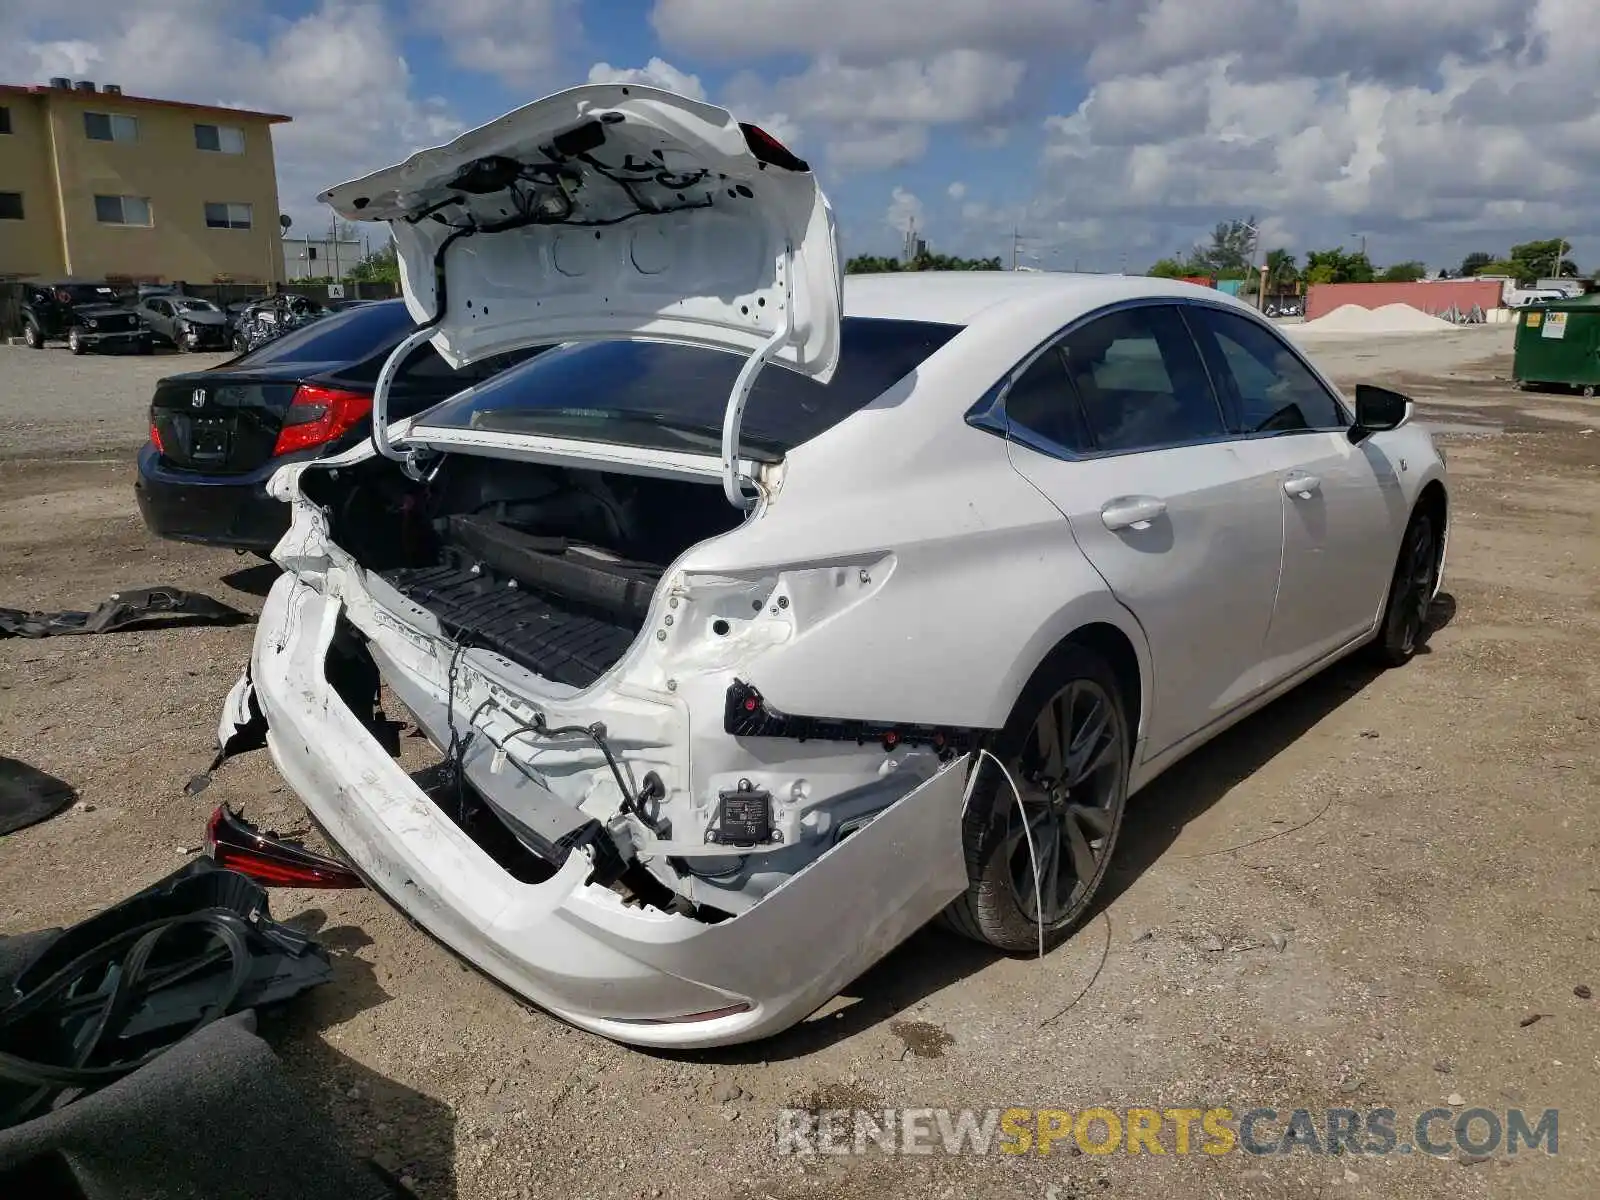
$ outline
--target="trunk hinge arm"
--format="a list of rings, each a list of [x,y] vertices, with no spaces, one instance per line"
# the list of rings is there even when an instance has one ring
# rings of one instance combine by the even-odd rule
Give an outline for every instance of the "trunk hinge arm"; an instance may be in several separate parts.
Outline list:
[[[429,324],[415,330],[398,344],[386,359],[376,381],[372,401],[371,424],[371,439],[377,454],[402,464],[409,476],[417,477],[417,451],[400,451],[389,438],[387,412],[389,391],[401,365],[410,353],[437,333],[436,326]]]
[[[755,506],[757,499],[745,493],[739,473],[740,455],[740,436],[745,408],[760,371],[790,340],[794,331],[792,274],[794,262],[792,246],[788,246],[778,266],[785,296],[779,327],[767,341],[747,358],[734,382],[725,409],[721,445],[722,474],[725,496],[734,507],[747,510]]]

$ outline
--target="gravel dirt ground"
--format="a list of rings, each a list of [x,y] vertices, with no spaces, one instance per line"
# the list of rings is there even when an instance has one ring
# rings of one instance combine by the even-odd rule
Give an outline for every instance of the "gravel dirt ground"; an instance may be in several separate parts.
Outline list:
[[[929,929],[797,1029],[768,1043],[695,1056],[638,1053],[562,1026],[465,969],[368,892],[276,893],[275,913],[316,931],[336,955],[336,978],[263,1026],[312,1104],[329,1112],[352,1146],[409,1178],[420,1197],[660,1197],[741,1200],[907,1196],[1072,1199],[1088,1197],[1592,1197],[1600,1081],[1600,907],[1600,474],[1600,403],[1509,389],[1509,329],[1312,346],[1342,383],[1364,376],[1416,394],[1447,448],[1454,490],[1449,562],[1431,648],[1405,669],[1375,675],[1352,663],[1308,683],[1175,768],[1135,801],[1102,912],[1045,960],[999,958]],[[197,798],[183,792],[212,756],[219,704],[245,660],[254,627],[244,624],[0,643],[0,749],[72,783],[80,802],[44,824],[0,839],[0,933],[77,921],[177,867],[201,840],[205,817],[223,800],[282,832],[305,831],[304,814],[261,752],[231,760]],[[255,611],[274,570],[250,559],[156,541],[143,530],[132,501],[132,462],[152,381],[190,360],[81,358],[0,347],[0,605],[86,609],[120,587],[171,582]],[[1559,1155],[1172,1154],[1079,1155],[1060,1142],[1049,1156],[779,1157],[772,1147],[780,1107],[1004,1107],[1274,1107],[1284,1116],[1261,1136],[1280,1137],[1290,1109],[1393,1107],[1402,1131],[1424,1109],[1559,1110]]]

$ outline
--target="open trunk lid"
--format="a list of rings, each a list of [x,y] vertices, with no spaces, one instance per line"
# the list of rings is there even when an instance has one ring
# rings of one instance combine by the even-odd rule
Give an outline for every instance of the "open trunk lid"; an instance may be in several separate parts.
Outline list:
[[[419,324],[437,321],[436,348],[453,366],[529,344],[640,337],[753,354],[786,324],[791,334],[769,359],[826,382],[838,359],[841,282],[833,214],[809,167],[760,130],[741,124],[725,110],[647,86],[582,85],[537,101],[394,166],[332,189],[319,197],[348,219],[388,221],[394,231],[406,303]]]

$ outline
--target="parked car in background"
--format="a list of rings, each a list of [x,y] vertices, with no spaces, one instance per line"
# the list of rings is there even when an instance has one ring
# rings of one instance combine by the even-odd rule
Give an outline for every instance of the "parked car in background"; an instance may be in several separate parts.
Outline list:
[[[104,283],[66,281],[46,284],[26,283],[21,309],[24,343],[31,348],[42,349],[49,341],[64,341],[74,354],[113,349],[149,353],[153,344],[152,336],[135,313],[119,303],[113,289]]]
[[[1150,277],[1012,272],[842,275],[833,214],[808,166],[761,130],[703,102],[642,86],[587,85],[550,97],[321,197],[343,218],[390,222],[423,336],[458,364],[558,340],[569,343],[331,458],[286,468],[272,483],[294,512],[248,668],[229,697],[219,735],[264,720],[279,771],[372,887],[481,970],[569,1022],[625,1043],[686,1048],[749,1041],[798,1022],[932,917],[1004,952],[1044,952],[1094,911],[1132,794],[1197,747],[1324,667],[1364,647],[1392,666],[1412,658],[1439,585],[1449,516],[1444,464],[1405,396],[1361,384],[1352,404],[1262,313],[1212,289]],[[431,793],[374,736],[379,678],[447,757],[450,786]]]
[[[293,329],[327,315],[329,310],[315,301],[295,294],[280,293],[245,302],[233,316],[230,334],[231,347],[238,353],[247,352]]]
[[[138,455],[137,502],[147,527],[160,536],[175,540],[261,552],[269,550],[288,527],[288,506],[266,495],[264,482],[279,467],[349,445],[367,435],[372,391],[385,358],[414,327],[403,300],[367,305],[314,322],[215,368],[169,376],[157,382],[150,410],[150,437]],[[456,372],[427,343],[406,357],[392,391],[395,411],[416,413],[534,353],[519,351]]]
[[[231,343],[231,329],[227,315],[210,300],[178,294],[143,296],[132,309],[157,337],[182,352],[206,349],[228,349]]]

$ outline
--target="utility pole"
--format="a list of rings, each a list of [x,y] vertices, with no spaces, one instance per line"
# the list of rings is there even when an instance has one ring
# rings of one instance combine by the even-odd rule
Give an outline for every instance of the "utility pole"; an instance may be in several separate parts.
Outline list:
[[[1564,238],[1558,240],[1554,269],[1552,273],[1552,278],[1558,280],[1562,277],[1561,268],[1564,257],[1566,243]]]
[[[1012,244],[1012,265],[1011,270],[1014,272],[1018,271],[1020,255],[1020,237],[1018,229],[1014,225]]]

